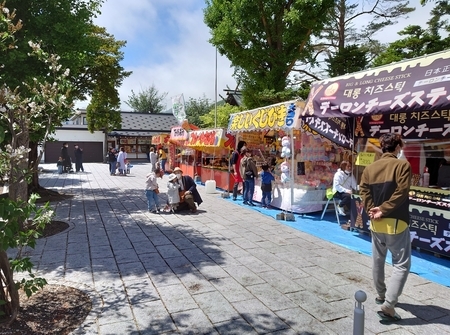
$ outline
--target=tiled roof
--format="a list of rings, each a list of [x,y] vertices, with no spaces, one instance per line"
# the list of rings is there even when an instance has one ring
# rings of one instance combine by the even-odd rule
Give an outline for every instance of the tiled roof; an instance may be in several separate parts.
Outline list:
[[[141,132],[165,132],[169,133],[172,127],[178,125],[177,119],[171,114],[160,113],[158,114],[141,113],[133,112],[121,112],[122,122],[122,128],[115,130],[121,132],[125,131],[130,132],[134,131]]]

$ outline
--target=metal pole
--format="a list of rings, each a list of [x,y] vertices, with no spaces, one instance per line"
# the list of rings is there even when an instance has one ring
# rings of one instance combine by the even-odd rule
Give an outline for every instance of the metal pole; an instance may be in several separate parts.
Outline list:
[[[217,128],[217,97],[218,93],[217,88],[217,82],[218,78],[217,71],[218,66],[217,59],[218,59],[217,54],[217,49],[216,47],[215,58],[215,114],[214,123],[214,127]]]
[[[365,314],[364,307],[362,304],[367,298],[367,296],[365,292],[361,290],[360,290],[355,293],[355,298],[357,302],[355,303],[354,316],[353,335],[364,335],[364,322]]]

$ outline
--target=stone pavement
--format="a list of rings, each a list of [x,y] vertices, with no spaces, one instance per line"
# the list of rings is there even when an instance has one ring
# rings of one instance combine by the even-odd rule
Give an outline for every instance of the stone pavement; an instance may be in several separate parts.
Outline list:
[[[365,306],[365,334],[450,334],[450,289],[411,273],[397,309],[403,320],[397,324],[382,325],[377,317],[371,278],[371,261],[369,257],[296,230],[256,211],[222,199],[219,194],[205,194],[204,186],[197,186],[204,200],[197,213],[165,214],[152,214],[148,212],[144,193],[145,177],[149,170],[149,163],[136,163],[127,177],[109,176],[107,164],[84,164],[85,173],[57,175],[56,164],[41,164],[45,172],[40,175],[41,186],[74,195],[73,199],[54,204],[57,219],[71,224],[69,230],[46,239],[40,239],[31,254],[39,276],[45,277],[49,282],[73,286],[87,292],[93,300],[93,309],[83,325],[72,334],[98,334],[105,335],[130,334],[353,334],[354,293],[358,290],[364,290],[368,296]],[[162,190],[166,190],[167,176],[158,182]]]

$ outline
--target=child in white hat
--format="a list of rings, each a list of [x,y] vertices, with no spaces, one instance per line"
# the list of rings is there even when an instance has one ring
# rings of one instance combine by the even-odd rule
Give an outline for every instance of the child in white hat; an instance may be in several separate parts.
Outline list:
[[[181,188],[176,175],[172,173],[172,174],[169,175],[169,181],[167,185],[167,189],[168,203],[169,205],[168,210],[173,213],[176,209],[180,201],[179,190]]]

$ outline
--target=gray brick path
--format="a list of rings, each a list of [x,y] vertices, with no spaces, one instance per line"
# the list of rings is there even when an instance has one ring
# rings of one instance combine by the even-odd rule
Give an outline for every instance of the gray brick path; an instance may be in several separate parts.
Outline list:
[[[411,274],[397,311],[404,319],[396,325],[382,325],[377,318],[371,279],[371,261],[369,257],[325,241],[292,228],[249,208],[245,208],[220,198],[220,194],[205,194],[203,185],[198,187],[204,201],[196,214],[148,214],[144,192],[144,178],[149,169],[149,163],[135,163],[130,175],[123,177],[109,175],[107,164],[84,164],[85,173],[57,175],[56,164],[43,164],[45,171],[40,177],[40,185],[73,195],[72,199],[52,204],[56,211],[56,219],[70,223],[70,229],[60,234],[39,241],[35,249],[29,252],[39,274],[51,282],[73,286],[87,292],[93,299],[93,310],[84,323],[74,334],[298,334],[352,334],[354,294],[359,288],[367,292],[369,298],[364,304],[366,313],[365,334],[450,334],[450,289],[415,275]],[[158,182],[162,190],[166,190],[167,176]]]

